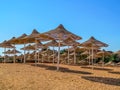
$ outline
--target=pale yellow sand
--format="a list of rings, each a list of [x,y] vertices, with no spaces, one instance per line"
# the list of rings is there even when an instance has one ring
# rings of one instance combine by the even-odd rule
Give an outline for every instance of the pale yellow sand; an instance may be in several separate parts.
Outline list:
[[[120,76],[119,71],[120,73],[120,67],[104,67],[108,69],[114,69],[111,71],[118,72],[117,74],[111,73],[110,74],[108,70],[96,70],[98,69],[93,70],[88,68],[81,68],[81,66],[59,65],[64,68],[60,68],[60,71],[58,72],[54,69],[56,69],[56,67],[51,67],[56,65],[51,64],[41,64],[38,66],[36,66],[28,64],[2,64],[1,62],[0,67],[0,90],[120,90]],[[90,81],[92,80],[96,80],[99,82]],[[92,78],[95,76],[96,76],[96,78]],[[106,84],[103,83],[106,82]],[[89,79],[91,80],[86,80]]]

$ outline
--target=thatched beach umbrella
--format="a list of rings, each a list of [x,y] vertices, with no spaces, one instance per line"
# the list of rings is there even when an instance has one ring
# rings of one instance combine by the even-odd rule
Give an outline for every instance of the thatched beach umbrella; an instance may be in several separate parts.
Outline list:
[[[22,35],[16,38],[11,40],[10,42],[9,40],[10,43],[15,45],[18,44],[16,45],[24,44],[24,48],[27,42],[23,41],[25,40],[20,40],[28,35],[24,34],[22,34]],[[25,49],[24,51],[24,60],[25,58]]]
[[[29,35],[21,39],[22,41],[23,39],[26,43],[37,43],[39,41],[46,41],[53,40],[53,38],[47,35],[43,34],[41,34],[35,30],[33,30],[33,32]],[[37,51],[37,44],[36,44],[35,48]],[[34,58],[37,59],[37,57]],[[36,54],[35,56],[37,56]],[[37,52],[36,53],[37,55]],[[24,60],[24,62],[25,62],[25,61]]]
[[[49,36],[44,34],[40,34],[39,32],[34,29],[32,33],[29,35],[21,39],[21,40],[25,40],[26,43],[37,43],[35,42],[39,40],[40,41],[46,41],[53,40],[53,38]]]
[[[44,45],[48,46],[52,46],[53,48],[53,64],[54,62],[54,55],[55,57],[54,53],[55,49],[54,51],[54,47],[59,47],[59,43],[55,40],[52,40],[52,41],[45,44]],[[60,42],[60,46],[65,46],[65,44],[61,43]]]
[[[86,47],[90,47],[92,51],[92,66],[93,64],[93,59],[94,57],[93,53],[94,47],[107,47],[108,45],[98,40],[93,37],[90,38],[90,39],[82,43],[81,46]]]
[[[10,41],[11,44],[24,44],[27,43],[23,40],[20,40],[28,35],[24,34],[26,33],[23,34],[20,36]]]
[[[13,62],[15,63],[15,54],[20,53],[21,53],[21,52],[15,49],[11,50],[9,50],[5,52],[2,52],[5,54],[14,55],[13,59],[14,61]]]
[[[107,51],[105,51],[104,49],[99,52],[97,52],[97,55],[100,55],[102,58],[102,66],[104,66],[104,60],[105,56],[111,55],[111,53]]]
[[[4,41],[1,43],[0,42],[0,47],[4,48],[4,53],[5,51],[6,53],[6,48],[15,48],[15,46],[13,46],[8,42],[6,40]],[[4,54],[4,63],[5,61],[5,53]]]
[[[5,54],[11,54],[11,50],[6,50],[8,51],[2,52]]]
[[[74,40],[78,40],[82,39],[82,38],[72,33],[65,29],[63,25],[61,24],[56,28],[54,29],[44,33],[44,34],[49,35],[52,37],[56,40],[58,40],[59,45],[58,50],[58,57],[57,66],[57,70],[59,70],[59,66],[60,56],[60,42],[65,39],[69,37],[70,35]]]
[[[32,44],[34,45],[32,46],[37,48],[35,55],[35,59],[37,59],[37,49],[38,51],[38,64],[40,60],[40,50],[38,49],[44,49],[49,47],[43,44],[38,40],[37,39],[35,44]],[[43,56],[42,58],[42,63],[43,61]]]
[[[29,44],[29,45],[22,48],[20,49],[23,50],[27,50],[28,51],[33,50],[34,52],[35,48],[34,46]]]
[[[72,37],[68,37],[67,39],[63,40],[63,43],[67,45],[68,47],[68,65],[69,63],[69,46],[76,46],[80,45],[80,43],[75,41]],[[76,56],[75,47],[74,50],[74,64],[76,64]]]

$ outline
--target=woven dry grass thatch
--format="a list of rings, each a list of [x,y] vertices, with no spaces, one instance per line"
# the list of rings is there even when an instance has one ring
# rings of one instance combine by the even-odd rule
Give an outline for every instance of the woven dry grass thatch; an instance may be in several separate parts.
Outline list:
[[[21,40],[25,40],[25,42],[30,43],[35,43],[37,39],[38,40],[43,41],[53,40],[53,38],[49,36],[44,34],[40,34],[37,30],[34,29],[31,34],[21,39]]]
[[[62,41],[68,38],[68,37],[72,37],[74,40],[78,40],[83,39],[81,37],[74,34],[65,29],[63,25],[61,24],[56,28],[54,29],[44,33],[44,34],[48,35],[52,37],[56,40],[59,40],[58,44],[59,42],[58,47],[58,58],[57,65],[58,63],[57,68],[58,71],[59,69],[60,55],[60,44],[61,42],[59,41]]]
[[[29,44],[29,45],[22,48],[20,49],[22,50],[26,50],[30,51],[31,50],[35,50],[35,47],[34,46]]]
[[[24,40],[20,40],[28,35],[24,34],[22,34],[22,35],[17,38],[16,37],[13,41],[12,39],[10,43],[15,44],[25,44],[25,41]]]
[[[57,40],[62,39],[63,40],[69,37],[71,37],[75,40],[78,40],[83,39],[81,37],[74,34],[65,29],[63,25],[61,24],[56,28],[54,29],[44,33],[45,34],[50,35],[52,37]]]
[[[107,47],[109,45],[107,44],[106,44],[96,39],[92,36],[93,37],[89,37],[91,38],[81,44],[81,46],[86,47],[93,47],[91,46],[96,47],[98,47],[96,46],[101,47]]]
[[[7,48],[16,48],[10,44],[10,43],[5,40],[5,42],[4,40],[1,44],[0,42],[0,47]]]

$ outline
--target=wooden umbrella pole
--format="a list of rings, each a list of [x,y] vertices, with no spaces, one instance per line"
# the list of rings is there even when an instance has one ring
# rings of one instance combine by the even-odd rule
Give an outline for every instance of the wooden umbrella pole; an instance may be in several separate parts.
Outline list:
[[[90,59],[91,59],[89,56],[89,64],[90,66]],[[89,50],[89,55],[90,57],[90,48]]]
[[[102,65],[104,68],[104,50],[103,53],[103,59],[102,57],[103,60]]]
[[[35,38],[35,65],[37,62],[37,38]]]
[[[92,47],[92,70],[93,68],[93,63],[94,65],[93,60],[93,44]]]
[[[26,55],[26,50],[24,49],[24,62],[22,63],[26,63],[26,56],[25,53]],[[24,47],[25,49],[26,44],[24,42]]]
[[[59,66],[60,58],[60,40],[59,38],[58,49],[58,56],[57,67],[57,72],[59,70]]]
[[[15,62],[15,58],[16,60],[15,55],[15,43],[14,46],[14,64]]]
[[[54,49],[54,45],[53,48],[53,65],[54,63],[54,52],[55,54]]]
[[[74,64],[76,64],[76,51],[74,46]]]
[[[43,53],[42,55],[42,64],[43,62]]]
[[[4,63],[5,63],[6,59],[6,55],[4,52]],[[6,52],[6,48],[5,46],[4,51],[5,52]]]
[[[68,65],[70,63],[69,60],[69,44],[68,47]]]
[[[40,57],[39,53],[40,55],[39,51],[40,52],[38,49],[38,62],[39,64],[40,60],[39,56]]]

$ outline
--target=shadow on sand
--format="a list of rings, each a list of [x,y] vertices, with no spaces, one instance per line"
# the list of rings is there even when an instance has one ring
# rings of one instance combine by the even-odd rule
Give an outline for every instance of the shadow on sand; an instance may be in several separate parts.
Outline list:
[[[86,66],[82,66],[81,68],[90,69],[98,70],[109,71],[113,70],[114,69],[103,68],[105,67],[98,68],[100,67],[94,67],[94,68]]]
[[[62,67],[59,67],[59,72],[70,73],[83,74],[91,74],[93,73],[82,71],[70,70],[70,69]],[[43,64],[30,64],[33,66],[42,67],[40,68],[45,68],[47,70],[52,70],[56,71],[57,67],[56,69],[56,66],[51,66]]]
[[[111,85],[120,86],[120,78],[114,78],[102,77],[88,76],[82,76],[81,78],[95,82],[103,83],[106,84]]]
[[[120,74],[120,72],[116,71],[109,71],[109,73],[116,74]]]

